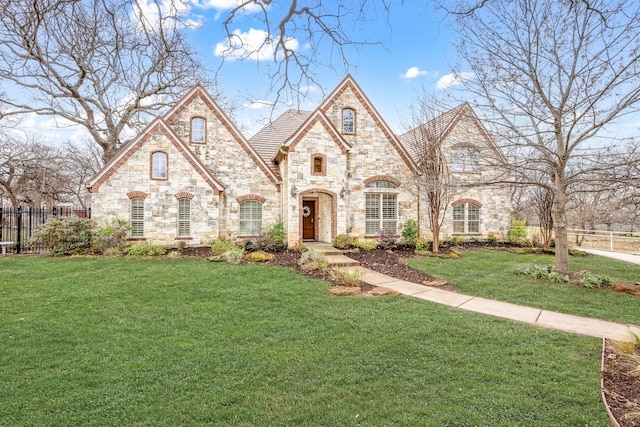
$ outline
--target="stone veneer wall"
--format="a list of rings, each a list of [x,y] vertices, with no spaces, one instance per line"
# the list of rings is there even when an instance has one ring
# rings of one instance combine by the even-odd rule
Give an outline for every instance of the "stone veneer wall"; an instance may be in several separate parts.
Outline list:
[[[191,102],[186,103],[185,107],[170,118],[170,125],[209,170],[225,187],[222,202],[220,233],[237,238],[239,231],[239,204],[238,199],[251,194],[265,199],[263,206],[263,227],[267,228],[274,224],[280,219],[281,207],[281,200],[277,185],[267,176],[253,157],[254,153],[237,139],[241,138],[213,106],[209,105],[204,97],[194,96]],[[190,137],[191,117],[203,117],[206,122],[206,132],[205,143],[191,143]]]
[[[175,194],[186,193],[193,196],[191,200],[191,238],[185,241],[191,245],[206,243],[218,235],[219,196],[214,194],[213,188],[198,174],[194,172],[190,164],[162,132],[155,132],[139,149],[100,186],[97,193],[92,194],[92,216],[98,220],[112,215],[128,221],[130,217],[130,200],[128,193],[146,194],[144,201],[144,239],[150,243],[166,245],[177,245],[177,218],[178,202]],[[163,180],[151,179],[151,154],[157,151],[162,151],[168,154],[168,179]]]

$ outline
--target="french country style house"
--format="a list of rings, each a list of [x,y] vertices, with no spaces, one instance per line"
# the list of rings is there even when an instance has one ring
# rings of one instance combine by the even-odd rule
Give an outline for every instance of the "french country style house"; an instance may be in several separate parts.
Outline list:
[[[314,111],[288,111],[247,140],[202,86],[196,85],[166,113],[152,121],[145,130],[123,147],[88,183],[92,201],[92,216],[97,219],[111,215],[130,220],[130,238],[165,245],[175,245],[182,240],[191,245],[205,245],[222,236],[243,240],[250,239],[279,221],[283,221],[289,247],[297,247],[307,240],[330,242],[336,235],[344,233],[363,239],[376,238],[383,232],[400,234],[403,224],[411,218],[417,222],[424,237],[430,238],[423,203],[413,190],[418,157],[408,140],[402,141],[389,127],[351,76],[347,76]],[[510,192],[497,186],[460,190],[448,208],[441,238],[449,238],[455,235],[481,238],[491,233],[502,236],[510,225]],[[441,139],[451,152],[454,174],[491,174],[477,169],[477,156],[498,155],[482,125],[466,104],[440,117]]]

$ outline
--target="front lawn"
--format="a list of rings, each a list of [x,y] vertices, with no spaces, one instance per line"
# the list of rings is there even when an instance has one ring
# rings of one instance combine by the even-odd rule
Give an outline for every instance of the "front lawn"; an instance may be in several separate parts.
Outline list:
[[[516,270],[532,265],[548,266],[553,264],[554,256],[547,255],[518,254],[506,251],[488,250],[468,250],[458,259],[446,259],[423,257],[411,259],[409,263],[412,267],[422,270],[447,281],[455,290],[465,294],[477,296],[569,314],[603,319],[618,322],[640,325],[640,297],[610,291],[603,289],[588,289],[566,284],[558,284],[544,280],[536,280],[532,278],[514,274]],[[640,266],[597,256],[570,257],[570,269],[579,272],[584,270],[615,279],[635,282],[640,280]]]
[[[199,259],[57,258],[11,256],[0,259],[0,426],[89,425],[350,425],[467,426],[488,425],[574,425],[605,426],[608,422],[600,396],[599,364],[600,341],[455,309],[403,296],[370,298],[330,296],[327,282],[306,278],[290,270],[271,266],[214,264]]]

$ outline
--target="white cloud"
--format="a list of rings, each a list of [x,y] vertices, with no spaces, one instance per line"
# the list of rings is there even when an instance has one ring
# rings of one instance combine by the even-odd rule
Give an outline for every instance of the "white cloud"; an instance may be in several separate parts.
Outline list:
[[[229,10],[237,7],[241,5],[245,0],[204,0],[200,2],[196,1],[193,2],[198,8],[207,9],[213,8],[219,11]],[[249,3],[240,9],[244,12],[254,12],[262,9],[258,3]]]
[[[132,21],[140,28],[145,27],[148,29],[159,29],[160,17],[163,18],[163,25],[167,25],[172,24],[178,27],[185,26],[198,29],[201,25],[201,19],[186,19],[185,17],[189,15],[191,11],[191,5],[187,1],[161,0],[157,2],[154,0],[138,0],[133,8],[131,16]]]
[[[273,58],[275,50],[275,44],[278,40],[271,40],[268,33],[263,30],[250,28],[248,32],[242,32],[238,29],[234,30],[233,34],[224,42],[218,43],[215,48],[215,55],[228,59],[237,60],[250,59],[258,61]],[[286,48],[296,51],[298,48],[298,42],[295,38],[290,38],[285,41]]]
[[[405,73],[402,77],[402,78],[407,79],[412,79],[421,76],[425,76],[427,75],[427,71],[421,70],[417,67],[410,67]]]
[[[452,86],[461,84],[470,79],[473,78],[473,73],[469,72],[463,72],[461,73],[454,73],[445,75],[440,78],[437,83],[437,88],[444,89]]]

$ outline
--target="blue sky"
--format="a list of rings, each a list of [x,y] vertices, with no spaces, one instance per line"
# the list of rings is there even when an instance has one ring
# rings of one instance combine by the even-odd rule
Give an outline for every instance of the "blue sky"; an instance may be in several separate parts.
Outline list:
[[[450,90],[453,80],[450,73],[453,65],[456,61],[456,53],[449,30],[441,15],[425,7],[412,5],[394,6],[388,17],[383,11],[369,11],[371,20],[363,23],[346,20],[343,24],[354,36],[364,40],[380,42],[380,44],[364,44],[348,50],[349,69],[345,70],[340,62],[333,70],[319,65],[316,70],[321,88],[312,88],[311,95],[300,104],[293,102],[290,108],[314,109],[322,100],[322,89],[326,95],[349,73],[355,78],[374,105],[395,131],[402,132],[409,114],[409,106],[423,89],[434,92]],[[274,95],[268,96],[267,91],[270,81],[266,75],[271,59],[258,60],[253,59],[235,60],[227,58],[218,72],[218,83],[225,96],[233,99],[247,109],[237,114],[238,124],[250,134],[258,130],[255,124],[264,122],[271,112],[268,104],[272,103]],[[221,22],[233,1],[209,0],[209,4],[203,2],[189,11],[198,20],[199,28],[190,31],[191,40],[207,65],[216,70],[222,61],[216,50],[220,51],[226,41]],[[256,15],[249,13],[239,18],[230,29],[236,31],[243,37],[257,36],[266,28],[251,18]],[[293,34],[296,39],[292,41],[301,52],[309,49],[303,37],[305,33]],[[319,49],[328,51],[329,45],[321,45]],[[280,105],[275,112],[282,111],[287,105]]]

